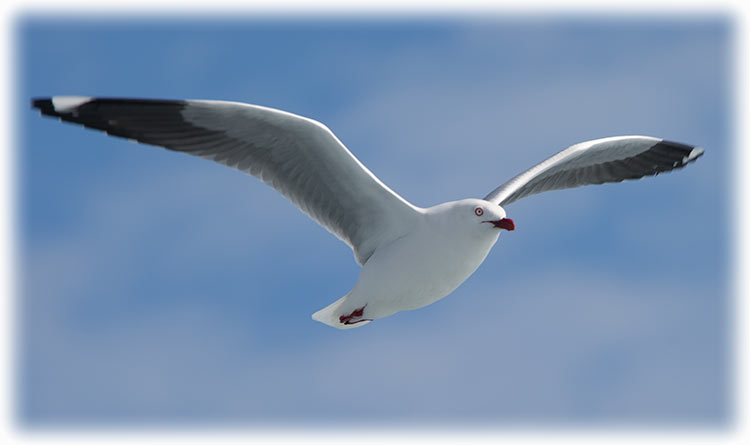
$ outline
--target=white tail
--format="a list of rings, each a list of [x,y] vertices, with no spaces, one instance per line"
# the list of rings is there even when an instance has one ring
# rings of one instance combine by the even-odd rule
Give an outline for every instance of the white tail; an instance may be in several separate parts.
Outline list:
[[[348,294],[333,303],[318,311],[313,314],[312,318],[317,321],[339,329],[349,329],[363,326],[369,323],[369,320],[351,324],[344,324],[339,319],[340,316],[344,315],[340,309],[348,296]]]

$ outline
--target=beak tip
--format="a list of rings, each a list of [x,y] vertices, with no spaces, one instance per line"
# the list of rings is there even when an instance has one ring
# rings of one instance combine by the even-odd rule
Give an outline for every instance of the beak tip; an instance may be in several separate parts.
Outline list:
[[[513,220],[509,218],[503,218],[499,220],[494,222],[494,223],[497,228],[504,229],[510,231],[514,231],[515,229],[515,225]]]

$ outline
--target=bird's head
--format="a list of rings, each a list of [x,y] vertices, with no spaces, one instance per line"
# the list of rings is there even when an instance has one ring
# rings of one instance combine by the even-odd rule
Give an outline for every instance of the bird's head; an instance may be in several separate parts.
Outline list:
[[[473,228],[478,233],[488,233],[497,234],[501,230],[514,231],[515,227],[513,220],[506,217],[506,213],[504,209],[498,205],[490,202],[479,199],[467,199],[451,203],[450,211],[453,216],[461,221],[462,224],[466,224]]]

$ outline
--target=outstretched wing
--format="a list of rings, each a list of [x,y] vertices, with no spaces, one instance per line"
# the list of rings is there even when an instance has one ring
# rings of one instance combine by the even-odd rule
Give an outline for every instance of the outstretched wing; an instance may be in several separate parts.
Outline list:
[[[628,179],[636,179],[681,168],[703,155],[703,150],[697,147],[645,136],[621,136],[594,140],[576,144],[560,152],[519,175],[492,191],[484,199],[499,205],[505,206],[526,196],[550,190],[556,190],[576,187],[584,185],[618,182]]]
[[[329,129],[316,121],[278,110],[235,102],[191,100],[178,101],[57,96],[32,100],[32,104],[43,114],[103,131],[109,134],[205,158],[253,175],[281,193],[310,217],[351,246],[358,262],[363,265],[378,247],[397,238],[412,225],[418,214],[417,208],[391,190],[354,157]]]

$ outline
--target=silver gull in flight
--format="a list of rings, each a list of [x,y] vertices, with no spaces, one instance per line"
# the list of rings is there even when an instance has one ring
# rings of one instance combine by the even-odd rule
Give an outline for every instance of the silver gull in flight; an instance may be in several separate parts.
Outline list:
[[[424,307],[450,294],[478,268],[498,239],[501,232],[515,230],[514,222],[506,216],[505,206],[526,196],[546,191],[641,178],[684,167],[702,155],[703,149],[647,136],[621,136],[594,140],[573,145],[506,182],[481,199],[466,199],[423,208],[413,205],[385,185],[348,150],[327,127],[316,121],[279,110],[236,102],[197,100],[156,100],[56,96],[32,100],[32,105],[44,114],[121,137],[205,158],[250,174],[277,190],[305,213],[351,247],[356,260],[362,267],[357,283],[349,293],[312,315],[313,319],[340,329],[358,327],[400,311]]]

